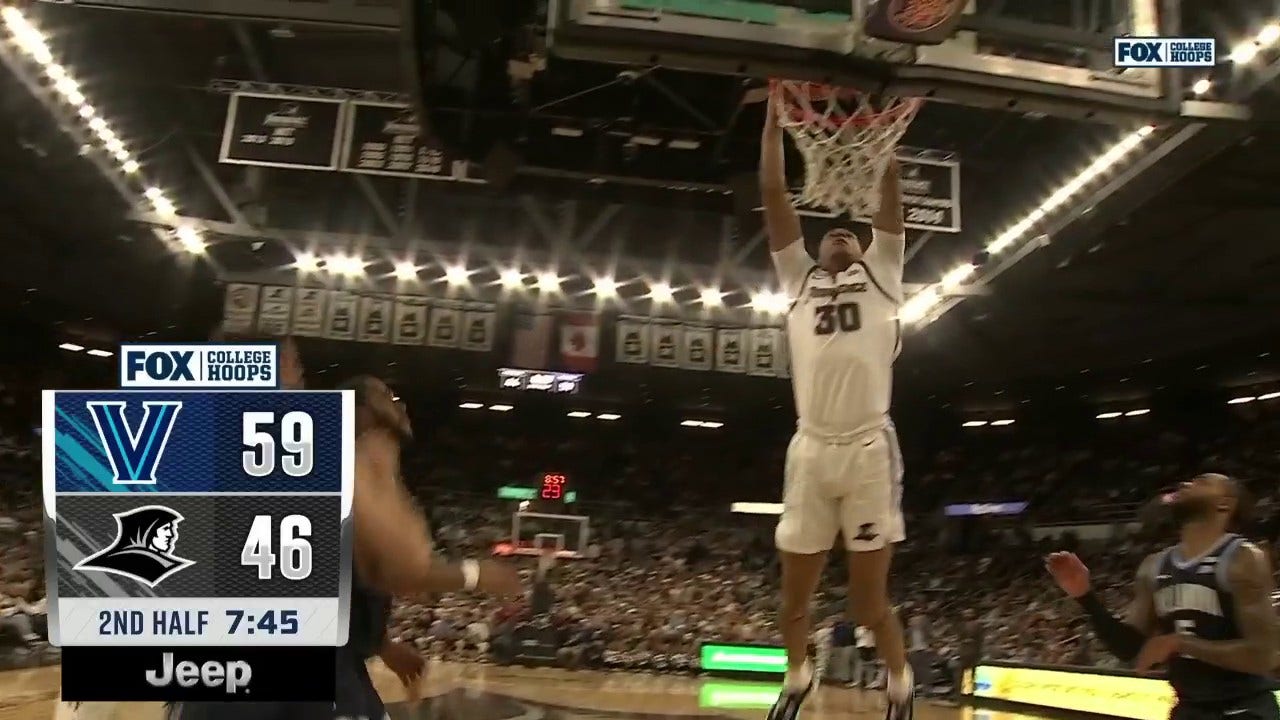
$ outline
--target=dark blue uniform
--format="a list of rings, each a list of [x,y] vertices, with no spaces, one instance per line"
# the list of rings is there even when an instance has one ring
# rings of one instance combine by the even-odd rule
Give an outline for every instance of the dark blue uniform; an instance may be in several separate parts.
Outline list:
[[[183,703],[170,706],[168,720],[382,720],[387,713],[369,675],[365,662],[378,652],[384,640],[391,607],[390,598],[366,587],[355,577],[352,589],[348,645],[337,649],[335,672],[335,703]],[[300,677],[297,682],[306,683],[306,677]]]
[[[1230,565],[1245,539],[1237,535],[1226,535],[1213,549],[1198,558],[1182,559],[1176,546],[1164,550],[1156,561],[1153,598],[1159,632],[1189,635],[1208,641],[1229,641],[1243,638],[1236,619],[1233,595],[1227,579]],[[1197,720],[1213,718],[1230,718],[1234,720],[1277,720],[1280,716],[1273,693],[1276,684],[1269,678],[1226,669],[1188,657],[1174,656],[1168,665],[1168,679],[1178,698],[1178,704],[1170,717],[1174,720]]]

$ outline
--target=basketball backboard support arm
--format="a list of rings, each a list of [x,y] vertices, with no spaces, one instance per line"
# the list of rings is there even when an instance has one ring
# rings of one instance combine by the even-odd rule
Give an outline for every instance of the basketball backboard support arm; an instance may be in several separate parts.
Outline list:
[[[859,19],[868,0],[853,0],[850,14],[810,14],[792,8],[745,0],[717,3],[713,11],[693,0],[550,0],[548,28],[550,52],[568,58],[759,77],[780,77],[851,86],[892,95],[917,96],[972,105],[1114,123],[1159,122],[1182,117],[1210,119],[1245,119],[1249,111],[1229,103],[1185,103],[1179,69],[1115,69],[1099,62],[1083,67],[997,54],[980,41],[978,30],[993,19],[965,16],[960,33],[938,46],[908,46],[865,37]],[[1129,10],[1126,22],[1116,33],[1140,36],[1177,35],[1179,28],[1179,0],[1122,0]],[[1080,31],[1051,28],[1042,32],[1057,32],[1059,44],[1079,39]],[[1095,55],[1107,37],[1094,32]],[[1005,22],[1001,32],[1016,32],[1020,25]]]

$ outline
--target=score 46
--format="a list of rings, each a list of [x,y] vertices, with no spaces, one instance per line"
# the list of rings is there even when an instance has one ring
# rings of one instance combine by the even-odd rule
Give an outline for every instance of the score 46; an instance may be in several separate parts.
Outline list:
[[[243,442],[246,449],[242,454],[244,472],[251,477],[265,477],[275,472],[279,454],[279,467],[287,476],[304,478],[314,469],[314,424],[310,414],[300,411],[283,413],[278,424],[274,412],[247,412],[242,416]],[[311,519],[294,513],[281,519],[279,527],[279,554],[274,553],[276,533],[271,515],[255,515],[240,556],[242,565],[256,567],[258,579],[271,580],[278,562],[280,573],[285,579],[296,581],[309,577],[312,570],[312,548],[308,539],[312,533]]]

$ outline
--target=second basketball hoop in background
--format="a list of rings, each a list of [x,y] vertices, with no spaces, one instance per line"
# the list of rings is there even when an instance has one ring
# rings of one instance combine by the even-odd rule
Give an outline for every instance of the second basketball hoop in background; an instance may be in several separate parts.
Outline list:
[[[799,199],[803,204],[820,206],[858,218],[875,213],[879,195],[875,189],[896,147],[923,103],[921,99],[871,95],[860,91],[807,82],[776,80],[770,86],[776,98],[779,124],[789,132],[806,162],[805,181]]]

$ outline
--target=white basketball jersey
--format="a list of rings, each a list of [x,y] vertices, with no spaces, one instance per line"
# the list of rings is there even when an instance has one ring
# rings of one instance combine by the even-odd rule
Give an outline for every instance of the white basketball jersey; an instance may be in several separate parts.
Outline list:
[[[823,433],[839,434],[859,431],[883,422],[889,414],[892,389],[892,366],[901,348],[901,331],[898,314],[902,298],[903,236],[876,230],[863,259],[834,276],[816,266],[800,241],[772,255],[784,290],[794,300],[787,317],[787,332],[797,413],[801,424]]]

